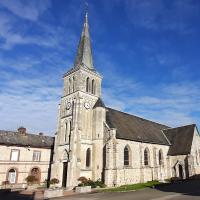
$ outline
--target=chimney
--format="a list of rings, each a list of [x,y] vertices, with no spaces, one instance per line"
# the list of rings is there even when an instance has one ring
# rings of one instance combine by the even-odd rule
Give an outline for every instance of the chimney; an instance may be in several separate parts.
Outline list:
[[[23,127],[19,127],[18,129],[18,133],[22,135],[26,135],[26,128]]]
[[[39,136],[43,136],[44,135],[41,131],[39,134]]]

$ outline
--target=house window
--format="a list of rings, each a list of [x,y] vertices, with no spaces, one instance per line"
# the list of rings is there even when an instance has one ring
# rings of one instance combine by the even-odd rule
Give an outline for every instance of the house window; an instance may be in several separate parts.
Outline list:
[[[34,151],[33,154],[33,161],[40,161],[41,156],[41,152],[39,151]]]
[[[129,148],[126,146],[124,149],[124,166],[129,166],[130,164],[129,158],[130,159],[129,157],[131,156],[129,156],[130,152],[129,153]]]
[[[149,165],[149,151],[147,147],[144,151],[144,165],[147,166]]]
[[[159,159],[159,165],[162,165],[163,163],[163,154],[161,149],[160,148],[158,157]]]
[[[91,151],[89,147],[86,152],[86,167],[89,168],[90,167],[91,157]]]
[[[16,183],[17,171],[15,169],[11,169],[8,171],[8,175],[7,175],[9,183],[13,184]]]
[[[18,161],[19,159],[19,152],[21,151],[13,149],[12,148],[11,153],[10,160],[13,161]]]

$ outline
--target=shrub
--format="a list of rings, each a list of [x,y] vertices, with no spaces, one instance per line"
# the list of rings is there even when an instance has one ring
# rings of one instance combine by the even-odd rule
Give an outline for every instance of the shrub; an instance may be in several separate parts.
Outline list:
[[[96,187],[99,186],[101,188],[105,188],[107,186],[100,180],[98,180],[94,182]]]
[[[52,185],[57,184],[59,183],[59,180],[57,178],[53,178],[50,180],[50,184],[54,184]]]
[[[97,186],[102,188],[107,186],[101,181],[100,180],[94,181],[91,180],[86,178],[87,177],[81,177],[77,180],[79,181],[82,182],[77,185],[81,187],[82,186],[91,186],[92,188],[96,188]]]
[[[82,182],[78,184],[80,185],[78,186],[83,186],[87,184],[88,183],[88,179],[86,177],[82,176],[79,178],[78,177],[78,181]]]
[[[35,176],[31,175],[30,175],[24,180],[26,180],[28,184],[33,184],[38,182],[38,180]]]

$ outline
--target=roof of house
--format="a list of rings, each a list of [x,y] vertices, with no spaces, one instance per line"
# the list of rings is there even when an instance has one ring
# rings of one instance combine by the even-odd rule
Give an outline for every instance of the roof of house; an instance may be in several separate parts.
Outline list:
[[[116,137],[119,139],[124,139],[137,141],[151,143],[167,145],[171,145],[162,131],[164,129],[170,128],[168,126],[164,125],[148,120],[132,115],[119,111],[109,108],[107,108],[106,121],[110,128],[116,128]]]
[[[27,146],[41,148],[52,148],[54,143],[54,139],[53,137],[41,135],[31,134],[26,133],[26,135],[23,135],[18,132],[8,131],[0,130],[0,145],[18,146]]]
[[[196,126],[195,124],[191,124],[191,125],[182,126],[180,127],[163,130],[163,131],[169,140],[172,145],[170,147],[168,153],[168,155],[174,156],[177,155],[185,155],[190,154],[193,139],[194,131],[194,130]]]

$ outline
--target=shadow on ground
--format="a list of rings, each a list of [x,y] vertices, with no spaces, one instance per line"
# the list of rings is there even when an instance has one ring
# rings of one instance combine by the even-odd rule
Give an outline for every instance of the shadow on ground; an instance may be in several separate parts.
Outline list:
[[[30,194],[25,194],[20,191],[11,192],[11,191],[7,189],[8,190],[0,190],[0,199],[5,200],[34,200],[34,193]]]
[[[155,189],[160,190],[158,191],[168,192],[181,193],[179,194],[194,196],[200,196],[200,180],[186,180],[184,181],[171,184],[164,184],[156,186],[155,185]]]

